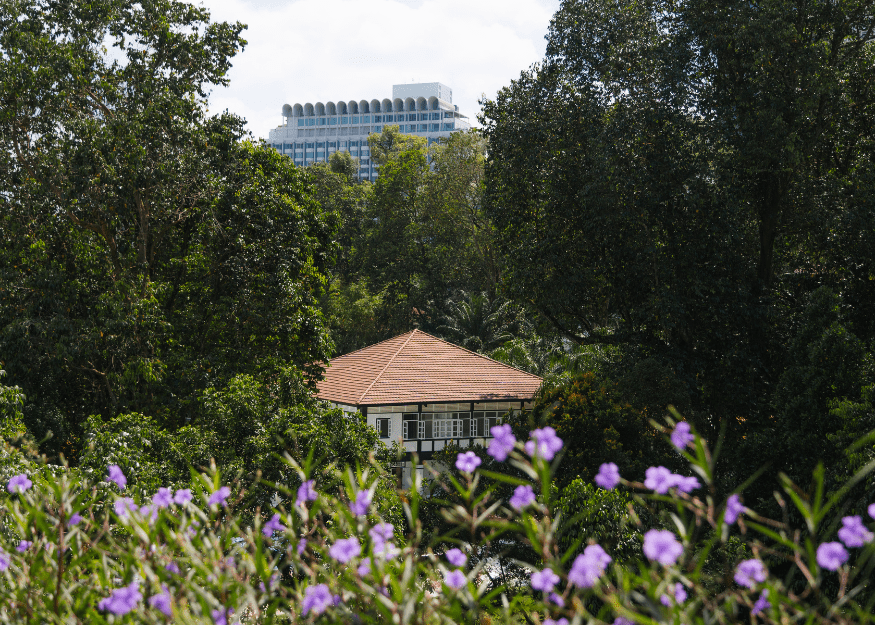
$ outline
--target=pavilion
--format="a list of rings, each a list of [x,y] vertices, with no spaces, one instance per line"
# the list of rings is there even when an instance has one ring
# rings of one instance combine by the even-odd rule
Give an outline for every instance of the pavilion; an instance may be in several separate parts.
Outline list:
[[[541,378],[432,336],[419,330],[409,332],[331,360],[325,371],[324,379],[317,383],[317,397],[334,404],[348,412],[360,412],[386,442],[397,439],[407,452],[402,483],[410,483],[410,459],[415,452],[421,460],[427,460],[450,440],[462,447],[486,443],[492,427],[507,413],[528,408],[542,382]]]

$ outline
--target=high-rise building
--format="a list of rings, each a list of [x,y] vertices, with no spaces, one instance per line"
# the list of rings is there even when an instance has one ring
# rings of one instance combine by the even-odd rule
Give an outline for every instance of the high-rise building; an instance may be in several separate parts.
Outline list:
[[[460,113],[457,106],[452,104],[452,90],[445,85],[436,82],[393,85],[392,99],[349,101],[285,104],[282,109],[283,124],[270,131],[268,141],[276,150],[294,159],[296,164],[303,166],[316,162],[325,162],[334,151],[348,151],[359,160],[360,167],[359,174],[361,179],[374,180],[378,172],[370,158],[367,136],[372,133],[380,133],[384,125],[397,125],[402,133],[425,136],[430,143],[453,132],[470,128],[467,116]]]

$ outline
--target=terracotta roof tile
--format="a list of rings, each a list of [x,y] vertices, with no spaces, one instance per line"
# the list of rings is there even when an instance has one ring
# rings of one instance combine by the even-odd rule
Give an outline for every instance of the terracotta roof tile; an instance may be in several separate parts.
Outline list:
[[[480,355],[417,330],[407,333],[334,359],[325,370],[325,378],[317,384],[317,396],[321,399],[354,406],[389,404],[439,403],[474,401],[527,400],[532,398],[542,382],[541,378]]]

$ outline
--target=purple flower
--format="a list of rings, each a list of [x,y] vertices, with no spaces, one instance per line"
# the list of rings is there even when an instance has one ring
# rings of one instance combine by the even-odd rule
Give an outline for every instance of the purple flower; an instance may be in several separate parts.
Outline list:
[[[861,547],[865,544],[871,542],[875,536],[863,525],[861,516],[851,516],[843,517],[842,521],[843,527],[838,530],[838,538],[848,547]]]
[[[331,594],[327,585],[321,584],[307,587],[304,592],[304,598],[302,604],[304,615],[312,611],[317,615],[322,614],[327,608],[335,603],[334,598]]]
[[[583,553],[577,556],[568,575],[569,582],[581,588],[590,588],[594,586],[612,559],[603,549],[600,545],[595,544],[587,546]]]
[[[153,505],[147,505],[141,507],[139,511],[143,516],[147,518],[150,525],[154,523],[157,518],[158,514],[158,508]]]
[[[473,473],[482,462],[482,460],[472,451],[463,452],[458,454],[455,465],[458,470],[467,473]]]
[[[525,449],[528,454],[533,457],[537,455],[548,461],[552,460],[558,451],[562,449],[563,443],[553,428],[548,426],[544,428],[535,430],[530,433],[532,440],[525,442]]]
[[[123,497],[116,500],[113,505],[116,514],[119,518],[124,520],[128,518],[131,512],[136,512],[138,508],[133,499],[129,497]]]
[[[611,490],[615,488],[621,479],[619,472],[618,467],[615,463],[609,462],[611,463],[604,463],[600,465],[599,471],[594,480],[597,485],[606,490]]]
[[[867,511],[868,513],[871,518],[875,519],[875,503],[873,503],[868,506]]]
[[[536,590],[541,590],[542,592],[549,593],[560,580],[559,576],[556,574],[548,567],[541,571],[536,571],[531,574],[531,586]]]
[[[162,585],[161,592],[150,597],[148,601],[149,606],[160,611],[167,616],[172,616],[171,603],[172,597],[167,585]]]
[[[262,527],[262,532],[265,536],[269,538],[275,532],[284,532],[287,528],[281,523],[279,514],[274,514],[270,520]]]
[[[178,565],[173,561],[172,561],[165,565],[165,570],[171,573],[176,575],[180,575],[180,569]]]
[[[143,597],[139,591],[138,582],[134,581],[130,585],[120,588],[114,589],[109,597],[102,599],[98,602],[98,607],[101,611],[110,612],[118,616],[124,615],[134,610]]]
[[[675,590],[674,594],[677,604],[681,604],[685,602],[688,596],[685,588],[683,584],[678,581],[675,586]]]
[[[691,433],[691,429],[689,423],[680,420],[676,425],[670,437],[672,443],[677,449],[682,450],[695,440],[695,438]]]
[[[384,543],[391,540],[394,536],[394,526],[390,523],[383,522],[374,526],[369,532],[369,534],[375,544],[378,543]]]
[[[656,561],[666,566],[675,564],[683,552],[683,546],[677,540],[675,536],[671,531],[650,529],[644,536],[643,550],[646,557],[652,561]]]
[[[32,481],[26,476],[28,475],[22,473],[14,476],[8,481],[7,490],[10,493],[23,493],[32,487]]]
[[[356,493],[355,501],[350,504],[350,509],[355,516],[360,517],[366,515],[372,502],[373,494],[371,490],[361,490]]]
[[[300,539],[297,546],[297,553],[300,557],[304,552],[306,548],[307,544],[307,543],[306,539]]]
[[[68,526],[74,526],[81,522],[83,518],[79,513],[75,513],[71,515],[67,521]]]
[[[219,505],[226,506],[226,500],[230,495],[231,491],[228,486],[223,486],[211,494],[208,499],[208,505]]]
[[[382,543],[374,543],[373,548],[373,554],[382,559],[388,559],[393,558],[399,555],[400,551],[393,542],[384,542]]]
[[[227,620],[234,612],[233,608],[219,608],[221,609],[212,610],[211,613],[212,618],[215,625],[227,625]]]
[[[16,549],[19,553],[23,553],[33,545],[32,541],[21,540],[17,546]]]
[[[118,465],[113,464],[108,466],[108,472],[109,474],[105,480],[115,482],[120,490],[124,490],[128,480]]]
[[[646,470],[645,475],[645,487],[659,494],[666,494],[670,488],[675,485],[674,476],[669,469],[663,466],[651,467]]]
[[[361,562],[357,569],[357,572],[360,577],[363,577],[367,575],[371,572],[371,562],[370,558],[364,558]]]
[[[373,543],[373,554],[383,559],[394,558],[399,552],[398,548],[390,541],[394,535],[394,527],[392,524],[383,522],[373,527],[369,532],[371,538]]]
[[[356,536],[344,539],[339,539],[330,547],[329,552],[332,558],[343,564],[347,563],[361,553],[361,546]]]
[[[459,589],[465,585],[467,581],[465,574],[459,569],[454,569],[446,574],[444,577],[444,581],[446,585],[454,589]]]
[[[820,544],[816,552],[816,559],[819,566],[832,571],[838,570],[849,558],[849,554],[841,543],[837,542],[829,542]]]
[[[680,492],[688,493],[702,486],[696,477],[687,477],[675,474],[673,475],[674,481],[674,485]]]
[[[746,588],[752,588],[761,582],[766,581],[766,577],[768,573],[764,564],[759,560],[754,558],[740,562],[735,568],[735,583]]]
[[[770,608],[771,606],[770,602],[768,601],[769,589],[764,589],[755,603],[751,611],[751,615],[754,616]]]
[[[614,619],[613,625],[634,625],[636,624],[632,621],[621,616],[619,616]]]
[[[739,516],[743,513],[744,507],[740,500],[740,495],[734,494],[729,496],[724,513],[724,521],[728,524],[734,524]]]
[[[663,594],[660,597],[660,603],[665,606],[670,608],[672,604],[671,597],[668,596],[670,595]]]
[[[698,479],[694,477],[687,477],[672,473],[668,469],[663,466],[651,467],[646,470],[645,486],[658,494],[666,494],[670,488],[677,488],[680,492],[688,493],[695,489],[701,487]]]
[[[156,493],[152,497],[152,503],[158,508],[165,508],[170,506],[173,502],[173,492],[168,488],[164,487],[160,487]]]
[[[487,453],[499,462],[503,462],[514,448],[516,443],[516,440],[512,432],[512,428],[508,423],[491,427],[490,432],[494,438],[490,441]]]
[[[0,572],[7,570],[11,563],[11,559],[8,553],[7,553],[0,547]]]
[[[315,480],[307,480],[302,483],[298,489],[297,494],[296,505],[304,505],[306,502],[315,500],[318,496],[315,487]]]
[[[530,485],[517,486],[509,501],[510,505],[516,510],[519,511],[534,503],[536,498],[533,489]]]
[[[182,505],[191,501],[193,497],[191,489],[178,489],[175,493],[173,499],[175,504]]]
[[[560,607],[564,607],[565,602],[561,596],[554,592],[549,592],[547,595],[547,601],[551,602]]]
[[[569,622],[567,618],[562,617],[557,620],[551,619],[549,618],[544,620],[543,625],[569,625]]]
[[[465,565],[467,558],[466,554],[457,548],[452,548],[445,553],[446,557],[448,561],[452,564],[457,567],[461,567]]]

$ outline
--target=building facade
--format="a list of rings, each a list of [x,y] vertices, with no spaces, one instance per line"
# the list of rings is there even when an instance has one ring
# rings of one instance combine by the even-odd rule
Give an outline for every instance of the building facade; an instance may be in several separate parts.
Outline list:
[[[297,165],[304,166],[317,162],[324,162],[336,151],[347,151],[359,160],[359,175],[361,179],[374,180],[378,172],[370,157],[367,136],[372,133],[380,133],[385,125],[397,125],[402,133],[424,136],[431,143],[454,132],[470,128],[467,116],[460,113],[457,106],[452,104],[452,89],[440,83],[417,83],[392,86],[392,98],[366,100],[286,104],[282,108],[283,124],[269,132],[268,143],[279,152],[293,158]]]
[[[332,360],[326,369],[324,379],[317,384],[317,397],[330,402],[347,412],[360,412],[386,443],[398,441],[407,452],[401,471],[402,485],[407,486],[412,482],[412,457],[415,452],[421,461],[427,461],[451,440],[463,448],[478,444],[486,446],[491,436],[491,427],[498,424],[505,414],[531,407],[531,402],[542,382],[541,378],[454,345],[418,330],[410,332]]]

